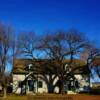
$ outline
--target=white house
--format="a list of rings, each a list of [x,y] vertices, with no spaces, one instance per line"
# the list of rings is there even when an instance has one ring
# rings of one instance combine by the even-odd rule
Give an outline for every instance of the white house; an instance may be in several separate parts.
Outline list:
[[[38,77],[42,75],[41,74],[37,74],[34,76],[38,78],[37,79],[31,78],[33,77],[29,74],[33,73],[30,71],[26,71],[25,69],[27,65],[30,69],[31,65],[31,61],[28,59],[15,59],[14,61],[13,76],[12,74],[13,80],[13,92],[17,94],[26,93],[26,94],[31,93],[47,93],[48,91],[47,85],[45,81]],[[90,85],[89,78],[86,74],[84,78],[82,75],[78,72],[80,71],[76,71],[75,76],[75,77],[77,81],[74,80],[74,82],[72,78],[67,82],[66,82],[64,86],[65,90],[67,90],[67,93],[78,93],[76,92],[87,90]],[[59,92],[59,88],[57,86],[54,91],[57,93]],[[54,82],[56,82],[58,79],[58,77],[57,77]],[[75,88],[74,92],[73,89],[73,88]],[[48,77],[49,79],[49,76]]]

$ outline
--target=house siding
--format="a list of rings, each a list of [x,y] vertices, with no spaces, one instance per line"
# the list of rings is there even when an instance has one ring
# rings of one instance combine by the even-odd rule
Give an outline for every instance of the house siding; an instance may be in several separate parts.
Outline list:
[[[32,87],[34,87],[34,91],[30,91],[29,88],[28,83],[26,83],[27,87],[25,91],[26,91],[26,94],[31,93],[48,93],[48,90],[47,85],[45,81],[39,78],[37,79],[39,80],[34,82],[34,86]],[[78,87],[75,91],[71,90],[67,90],[68,93],[71,94],[77,92],[84,91],[86,87],[89,87],[89,84],[88,77],[84,78],[83,79],[82,75],[75,75],[76,78],[79,84],[79,89]],[[17,94],[21,94],[21,88],[19,87],[19,83],[20,81],[24,81],[27,75],[25,75],[13,74],[13,92]],[[58,93],[59,92],[59,88],[57,86],[54,90],[55,93]],[[41,81],[42,83],[42,87],[38,87],[38,83],[36,82],[38,82]],[[53,85],[54,84],[55,84],[58,79],[58,76],[54,81]],[[28,78],[27,81],[32,79],[30,78]]]

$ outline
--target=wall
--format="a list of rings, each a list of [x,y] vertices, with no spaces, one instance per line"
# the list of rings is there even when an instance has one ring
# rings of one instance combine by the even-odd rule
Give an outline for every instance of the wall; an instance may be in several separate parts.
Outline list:
[[[25,75],[13,74],[13,93],[15,93],[20,94],[21,92],[21,88],[18,87],[19,83],[19,81],[23,81],[25,79]]]
[[[19,83],[18,85],[19,81],[23,81],[25,79],[25,75],[13,74],[13,92],[19,94],[21,93],[21,88],[18,87]],[[88,78],[86,78],[88,77],[84,78],[80,75],[75,75],[75,76],[79,83],[79,87],[80,87],[77,91],[77,92],[85,90],[84,89],[84,87],[88,87],[89,85]],[[48,92],[47,85],[45,82],[46,81],[41,80],[43,79],[38,78],[38,82],[41,81],[42,83],[42,88],[40,88],[37,86],[37,82],[34,83],[35,91],[35,93],[47,93]],[[60,92],[59,91],[59,89],[57,86],[54,91],[56,93]],[[54,82],[54,85],[55,83],[58,79],[58,77],[57,77]],[[30,93],[29,89],[27,89],[27,93]],[[48,78],[49,78],[49,77],[48,76]],[[38,88],[37,89],[37,87],[38,87]]]

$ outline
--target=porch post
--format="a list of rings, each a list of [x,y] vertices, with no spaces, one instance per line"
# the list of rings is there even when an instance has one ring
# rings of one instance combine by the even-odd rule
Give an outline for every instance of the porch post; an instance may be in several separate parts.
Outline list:
[[[37,94],[38,92],[38,73],[37,75]]]

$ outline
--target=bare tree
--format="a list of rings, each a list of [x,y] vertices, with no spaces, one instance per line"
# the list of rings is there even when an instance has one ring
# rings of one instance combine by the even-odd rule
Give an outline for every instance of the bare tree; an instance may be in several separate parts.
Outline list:
[[[13,36],[13,31],[11,27],[3,25],[4,24],[0,24],[0,67],[2,75],[1,81],[2,83],[4,93],[4,97],[6,97],[6,86],[7,88],[6,74],[5,75],[7,68],[8,64],[11,60],[12,54],[13,56],[12,51],[12,47],[14,40],[14,36],[13,38],[14,34]]]
[[[34,78],[38,78],[33,75],[36,74],[40,74],[42,75],[37,77],[40,78],[44,80],[47,84],[49,94],[50,93],[54,92],[54,88],[57,86],[59,86],[60,91],[59,91],[60,93],[64,91],[64,84],[65,80],[69,80],[71,78],[75,79],[74,75],[76,71],[80,69],[80,70],[84,71],[82,73],[90,75],[91,68],[93,68],[89,66],[93,63],[94,55],[96,58],[97,52],[91,53],[93,52],[93,46],[88,40],[82,33],[75,30],[71,30],[67,32],[59,31],[55,32],[51,34],[47,34],[39,40],[40,39],[36,38],[35,34],[31,33],[21,33],[19,34],[18,45],[19,43],[18,49],[18,53],[19,51],[22,55],[19,57],[26,58],[30,58],[34,67],[30,70],[34,72],[30,75],[34,76]],[[84,61],[83,59],[84,64],[77,64],[80,62],[75,61],[75,59],[79,59],[81,58],[81,54],[87,50],[89,54],[88,56],[87,54],[87,59]],[[58,81],[54,84],[54,80],[58,77]],[[40,57],[38,56],[42,54],[42,56]],[[91,63],[90,60],[89,60],[91,57]],[[91,47],[91,51],[90,49]],[[38,61],[38,65],[37,63]],[[92,54],[92,57],[91,55]],[[87,73],[84,73],[85,72]]]
[[[49,65],[51,64],[53,65],[53,69],[56,69],[54,75],[56,75],[55,78],[59,77],[59,81],[61,85],[59,86],[60,90],[60,92],[63,92],[64,87],[64,83],[65,79],[68,80],[69,80],[70,77],[75,78],[74,76],[74,72],[78,69],[82,68],[81,66],[74,63],[75,56],[76,58],[77,56],[79,60],[81,52],[83,52],[88,45],[89,45],[88,42],[80,32],[73,30],[71,30],[67,32],[58,32],[51,34],[47,34],[44,38],[41,43],[40,49],[46,52],[47,56],[46,55],[47,59],[51,60],[51,62],[47,64]],[[66,61],[66,59],[70,59],[66,62],[67,63],[67,67],[65,69],[65,65],[64,61]],[[54,76],[53,79],[54,81]],[[74,67],[75,66],[77,67]]]
[[[20,33],[19,33],[18,37],[17,41],[18,39],[17,43],[17,47],[16,50],[18,55],[15,57],[22,59],[20,58],[26,59],[30,59],[30,64],[32,64],[31,68],[31,73],[30,75],[30,70],[28,67],[27,69],[28,65],[27,64],[25,69],[25,70],[29,71],[29,73],[28,77],[27,76],[25,80],[31,75],[31,77],[34,77],[32,78],[37,80],[38,73],[41,73],[41,69],[38,67],[40,67],[38,63],[40,62],[39,59],[39,49],[37,48],[38,46],[38,42],[39,44],[38,38],[34,32],[22,32]]]
[[[86,62],[86,65],[90,73],[90,75],[93,79],[93,77],[96,73],[100,79],[100,66],[99,68],[100,62],[99,64],[100,56],[100,49],[95,46],[92,44],[90,48],[90,46],[81,54],[81,58]],[[95,73],[95,74],[92,72],[93,70]]]
[[[36,59],[38,55],[37,56],[34,52],[36,51],[37,43],[37,38],[35,34],[36,33],[30,32],[26,33],[28,32],[22,32],[20,33],[19,33],[18,37],[17,41],[18,39],[17,44],[17,51],[20,55],[21,53],[20,57],[25,58],[23,57],[29,58],[33,60],[35,60]]]

